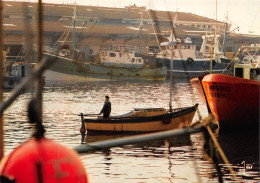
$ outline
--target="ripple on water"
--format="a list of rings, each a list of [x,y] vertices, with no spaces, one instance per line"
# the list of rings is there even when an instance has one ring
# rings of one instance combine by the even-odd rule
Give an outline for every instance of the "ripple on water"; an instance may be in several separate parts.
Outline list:
[[[150,182],[179,182],[217,182],[217,174],[213,165],[210,161],[202,159],[203,153],[202,149],[203,141],[203,134],[194,134],[192,135],[169,139],[169,147],[165,147],[164,142],[162,141],[112,148],[108,151],[89,154],[80,155],[80,158],[88,173],[90,182],[111,182],[115,183]],[[43,95],[43,113],[44,125],[47,129],[46,136],[60,143],[72,148],[81,144],[81,137],[79,130],[81,124],[80,120],[79,113],[98,113],[103,106],[104,95],[109,95],[112,103],[112,115],[116,115],[125,113],[137,107],[163,107],[168,108],[169,98],[169,81],[155,82],[128,82],[106,81],[88,81],[77,83],[57,83],[46,84]],[[32,126],[26,123],[27,119],[26,106],[31,97],[31,93],[23,93],[4,114],[5,126],[5,150],[7,154],[13,149],[23,142],[30,138],[32,131]],[[250,149],[249,154],[257,150],[252,148],[256,142],[252,143],[249,147],[244,144],[240,145],[239,149],[235,146],[230,146],[236,142],[226,145],[222,142],[228,142],[228,140],[219,138],[225,148],[224,151],[229,153],[229,149],[239,153],[229,156],[234,170],[238,173],[240,178],[249,182],[255,182],[259,181],[259,164],[254,164],[252,169],[244,169],[240,162],[246,161],[247,165],[251,163],[257,162],[257,159],[249,158],[248,152],[242,152]],[[199,112],[202,117],[207,116],[207,110],[197,92],[193,89],[189,83],[180,81],[175,81],[173,91],[173,107],[184,107],[199,103]],[[120,136],[89,136],[85,138],[89,142],[122,137]],[[224,179],[230,181],[230,176],[225,165],[221,165],[222,169],[225,174]],[[6,97],[10,96],[10,91],[3,94]],[[196,114],[194,121],[199,120],[199,115]],[[232,137],[245,136],[244,134],[230,136]],[[256,136],[251,136],[249,142]]]

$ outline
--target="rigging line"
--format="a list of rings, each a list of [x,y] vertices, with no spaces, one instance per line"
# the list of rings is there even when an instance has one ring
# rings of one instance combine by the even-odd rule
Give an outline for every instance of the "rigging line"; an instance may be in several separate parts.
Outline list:
[[[86,35],[87,29],[88,28],[85,29],[83,33],[84,37],[83,40],[85,40],[85,38],[89,33],[90,35],[90,33],[96,24],[98,22],[96,21],[95,20],[94,24],[92,24],[90,29]],[[80,39],[80,45],[81,43],[82,39],[81,41]]]
[[[70,26],[66,28],[66,29],[56,42],[54,43],[52,47],[54,48],[56,45],[65,34],[67,31],[69,32],[70,31],[71,24]],[[68,30],[68,29],[69,29],[69,30]]]
[[[72,21],[69,27],[69,29],[66,36],[63,41],[61,45],[61,48],[63,46],[70,32],[72,25]]]
[[[150,11],[152,10],[148,10],[148,14],[149,18],[150,19],[152,23],[152,28],[157,42],[158,46],[160,45],[157,35],[155,31],[154,24],[152,20],[151,19],[151,18]]]
[[[22,46],[18,54],[18,55],[15,59],[14,63],[17,62],[19,55],[22,55],[23,49],[23,48]]]
[[[162,41],[162,37],[160,37],[156,35],[161,33],[161,32],[159,24],[159,22],[156,16],[157,16],[157,11],[153,11],[151,8],[149,11],[149,16],[152,21],[152,24],[156,38],[157,42],[158,42],[158,46],[160,46],[160,42]],[[151,3],[154,8],[152,0]]]
[[[251,30],[256,18],[259,13],[260,9],[260,5],[257,11],[256,15],[255,15],[249,30]]]
[[[75,39],[77,43],[77,40],[80,34],[84,32],[82,31],[85,29],[83,29],[87,23],[87,20],[86,20],[82,22],[82,26],[80,31],[77,35]]]
[[[23,5],[23,13],[25,18],[24,19],[24,23],[23,21],[25,28],[25,39],[23,51],[25,60],[26,62],[24,63],[28,63],[27,60],[27,58],[29,62],[32,62],[32,58],[33,52],[31,45],[33,45],[32,39],[33,41],[33,36],[31,35],[33,35],[31,30],[32,30],[30,25],[29,22],[30,21],[28,15],[29,15],[29,11],[28,8],[27,3]]]
[[[223,71],[222,74],[223,74],[226,69],[235,61],[235,59],[240,52],[240,51],[243,47],[244,46],[244,42],[243,42],[234,56],[230,62]]]
[[[227,166],[233,178],[236,182],[240,182],[238,180],[238,178],[235,173],[231,165],[222,149],[213,133],[210,127],[207,125],[206,127],[209,134],[211,138],[219,153],[222,159]]]

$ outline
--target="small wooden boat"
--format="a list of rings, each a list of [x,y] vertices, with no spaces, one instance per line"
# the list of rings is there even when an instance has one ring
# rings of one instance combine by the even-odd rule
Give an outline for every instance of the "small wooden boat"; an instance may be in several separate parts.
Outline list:
[[[82,123],[81,129],[86,128],[88,132],[92,131],[105,132],[139,132],[137,133],[146,132],[151,132],[175,129],[190,126],[192,122],[193,118],[198,107],[198,103],[193,106],[175,109],[172,109],[172,77],[172,72],[170,72],[170,95],[169,110],[162,108],[138,108],[131,112],[123,115],[113,117],[105,118],[107,119],[101,118],[84,118],[82,113],[80,114]],[[171,54],[170,71],[172,71],[173,66],[172,62],[173,58],[173,54]],[[83,132],[86,130],[80,130]],[[172,32],[173,35],[173,29]]]
[[[85,123],[86,128],[88,132],[136,132],[151,132],[168,130],[180,128],[190,126],[192,122],[193,118],[199,104],[195,104],[194,106],[182,108],[173,109],[172,113],[163,108],[139,108],[132,111],[126,114],[118,116],[112,116],[108,118],[94,118],[88,117],[84,118],[83,116],[88,116],[81,113],[82,119],[82,123]]]

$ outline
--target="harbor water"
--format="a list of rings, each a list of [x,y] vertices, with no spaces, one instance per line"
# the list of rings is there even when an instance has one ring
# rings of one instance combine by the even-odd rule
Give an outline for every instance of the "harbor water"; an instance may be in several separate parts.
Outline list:
[[[135,182],[167,183],[175,182],[179,183],[204,182],[218,182],[218,175],[214,163],[207,158],[203,152],[204,137],[202,133],[168,139],[167,141],[155,141],[142,144],[136,144],[113,148],[109,150],[86,154],[81,154],[80,157],[88,175],[89,182],[103,183],[129,183]],[[126,81],[122,82],[116,81],[73,81],[69,82],[59,81],[47,81],[44,88],[43,99],[43,109],[44,125],[46,129],[46,137],[54,140],[71,148],[81,145],[81,136],[79,132],[81,124],[79,113],[99,113],[103,105],[105,95],[109,95],[112,106],[112,115],[117,115],[129,112],[132,108],[153,107],[161,107],[168,108],[169,104],[169,81],[141,81],[143,82]],[[232,131],[228,133],[217,134],[218,140],[237,175],[241,182],[260,182],[259,167],[259,137],[257,133]],[[29,139],[32,133],[32,126],[28,123],[27,112],[27,105],[32,95],[28,92],[21,95],[4,113],[5,133],[4,137],[5,145],[5,154],[8,155],[15,147]],[[174,80],[173,95],[173,107],[175,108],[191,106],[199,102],[199,109],[194,118],[194,122],[198,121],[201,117],[206,117],[208,114],[206,106],[201,100],[199,95],[187,80]],[[85,137],[85,143],[114,138],[119,138],[123,136],[94,135]],[[233,182],[230,174],[226,165],[220,162],[220,165],[224,182]],[[4,94],[5,98],[12,94],[7,90]]]

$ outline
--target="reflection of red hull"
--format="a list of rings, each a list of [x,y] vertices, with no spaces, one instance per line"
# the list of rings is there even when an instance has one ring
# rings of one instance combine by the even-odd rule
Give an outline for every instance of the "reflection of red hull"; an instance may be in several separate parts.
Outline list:
[[[245,79],[237,77],[221,74],[210,74],[203,77],[201,82],[203,86],[208,104],[211,111],[215,117],[220,123],[220,127],[253,127],[251,126],[258,127],[259,125],[259,108],[260,82],[258,81]]]

